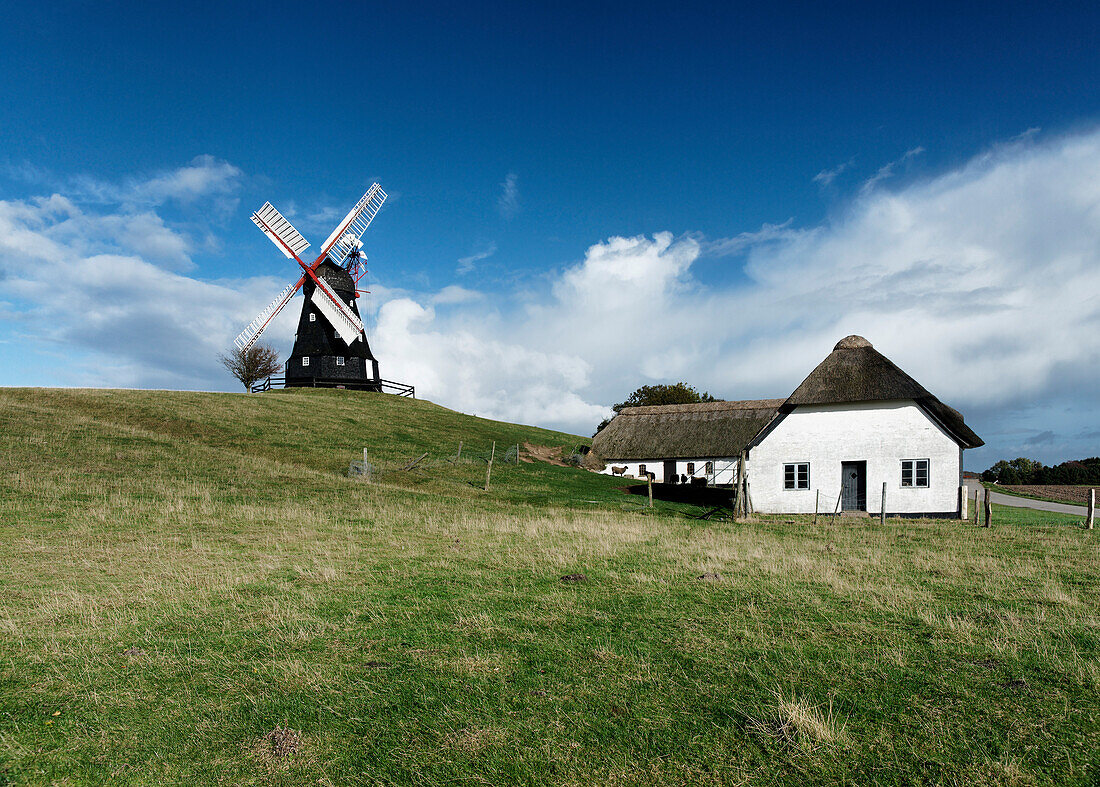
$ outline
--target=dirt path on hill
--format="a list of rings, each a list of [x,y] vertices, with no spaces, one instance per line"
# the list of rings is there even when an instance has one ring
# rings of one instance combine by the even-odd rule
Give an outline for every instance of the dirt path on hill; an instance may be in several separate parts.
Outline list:
[[[522,450],[519,457],[521,461],[529,463],[536,461],[546,462],[553,465],[565,467],[569,466],[562,458],[562,447],[557,447],[553,448],[545,446],[534,445],[525,441],[522,446]]]

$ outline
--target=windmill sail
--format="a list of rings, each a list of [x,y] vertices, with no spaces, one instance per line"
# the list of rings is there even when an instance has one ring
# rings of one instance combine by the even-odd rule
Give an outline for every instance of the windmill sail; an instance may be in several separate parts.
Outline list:
[[[287,258],[293,259],[311,245],[282,215],[268,202],[257,211],[252,214],[251,219],[272,241]]]
[[[288,284],[280,294],[235,338],[234,343],[240,350],[247,351],[255,342],[266,327],[282,309],[296,292],[301,282]]]
[[[327,239],[322,247],[322,255],[327,254],[335,264],[342,265],[349,254],[359,249],[358,242],[385,201],[387,196],[378,183],[374,183]]]
[[[358,317],[340,298],[322,278],[314,276],[314,281],[317,287],[314,291],[311,299],[332,325],[338,334],[349,347],[363,334],[363,324]]]

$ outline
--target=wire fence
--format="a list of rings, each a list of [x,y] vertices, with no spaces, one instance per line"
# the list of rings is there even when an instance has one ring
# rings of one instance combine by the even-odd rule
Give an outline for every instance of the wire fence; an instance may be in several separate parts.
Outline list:
[[[370,483],[376,483],[414,476],[456,476],[455,470],[461,465],[469,468],[454,479],[482,488],[480,477],[469,478],[470,472],[485,473],[484,489],[488,492],[493,463],[503,463],[517,466],[521,462],[545,461],[550,457],[562,465],[580,466],[585,457],[580,444],[567,454],[565,448],[551,448],[515,443],[503,449],[492,443],[487,447],[473,447],[463,442],[452,452],[424,452],[394,461],[379,462],[370,458],[369,449],[365,449],[363,459],[350,462],[347,471],[347,477]],[[617,495],[599,500],[573,500],[572,502],[614,507],[626,514],[654,515],[668,507],[663,505],[655,509],[646,495],[630,494],[621,499]],[[736,521],[728,507],[711,503],[702,506],[696,514],[684,511],[683,516],[693,519],[715,521]]]
[[[347,476],[370,482],[376,482],[396,474],[414,473],[427,474],[436,470],[450,468],[459,465],[474,464],[487,465],[492,461],[501,463],[518,465],[524,456],[523,447],[518,443],[510,445],[502,454],[494,445],[484,448],[474,448],[462,443],[454,453],[446,453],[434,455],[428,452],[402,460],[383,464],[369,459],[369,449],[364,449],[364,459],[352,461],[347,468]],[[527,461],[532,461],[528,456]]]

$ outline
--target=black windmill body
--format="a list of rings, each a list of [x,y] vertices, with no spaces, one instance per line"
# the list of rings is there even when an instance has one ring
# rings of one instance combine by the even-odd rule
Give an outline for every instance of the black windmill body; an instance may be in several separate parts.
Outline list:
[[[324,242],[320,255],[309,265],[298,256],[311,244],[268,202],[251,218],[286,257],[297,262],[302,272],[296,283],[289,284],[234,340],[241,351],[247,351],[299,289],[303,289],[304,301],[293,350],[285,369],[285,384],[289,387],[315,386],[338,387],[380,391],[382,387],[377,362],[369,346],[356,302],[358,282],[365,272],[361,237],[386,199],[386,194],[376,182]]]
[[[310,279],[303,286],[304,302],[291,355],[285,367],[286,387],[325,386],[341,385],[350,389],[381,390],[378,364],[364,335],[350,345],[346,344],[313,300],[317,285]],[[350,309],[358,318],[359,314],[356,302],[356,284],[350,273],[328,261],[323,261],[315,272]]]

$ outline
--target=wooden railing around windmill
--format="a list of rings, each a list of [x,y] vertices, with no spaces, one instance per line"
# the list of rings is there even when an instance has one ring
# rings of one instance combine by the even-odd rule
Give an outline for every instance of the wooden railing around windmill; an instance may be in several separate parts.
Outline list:
[[[415,399],[415,386],[390,380],[378,379],[382,392]],[[272,376],[249,387],[252,393],[264,392],[277,388],[284,388],[286,381],[284,376]],[[310,387],[345,388],[346,382],[334,380],[329,381],[323,380],[315,380],[310,383]]]

